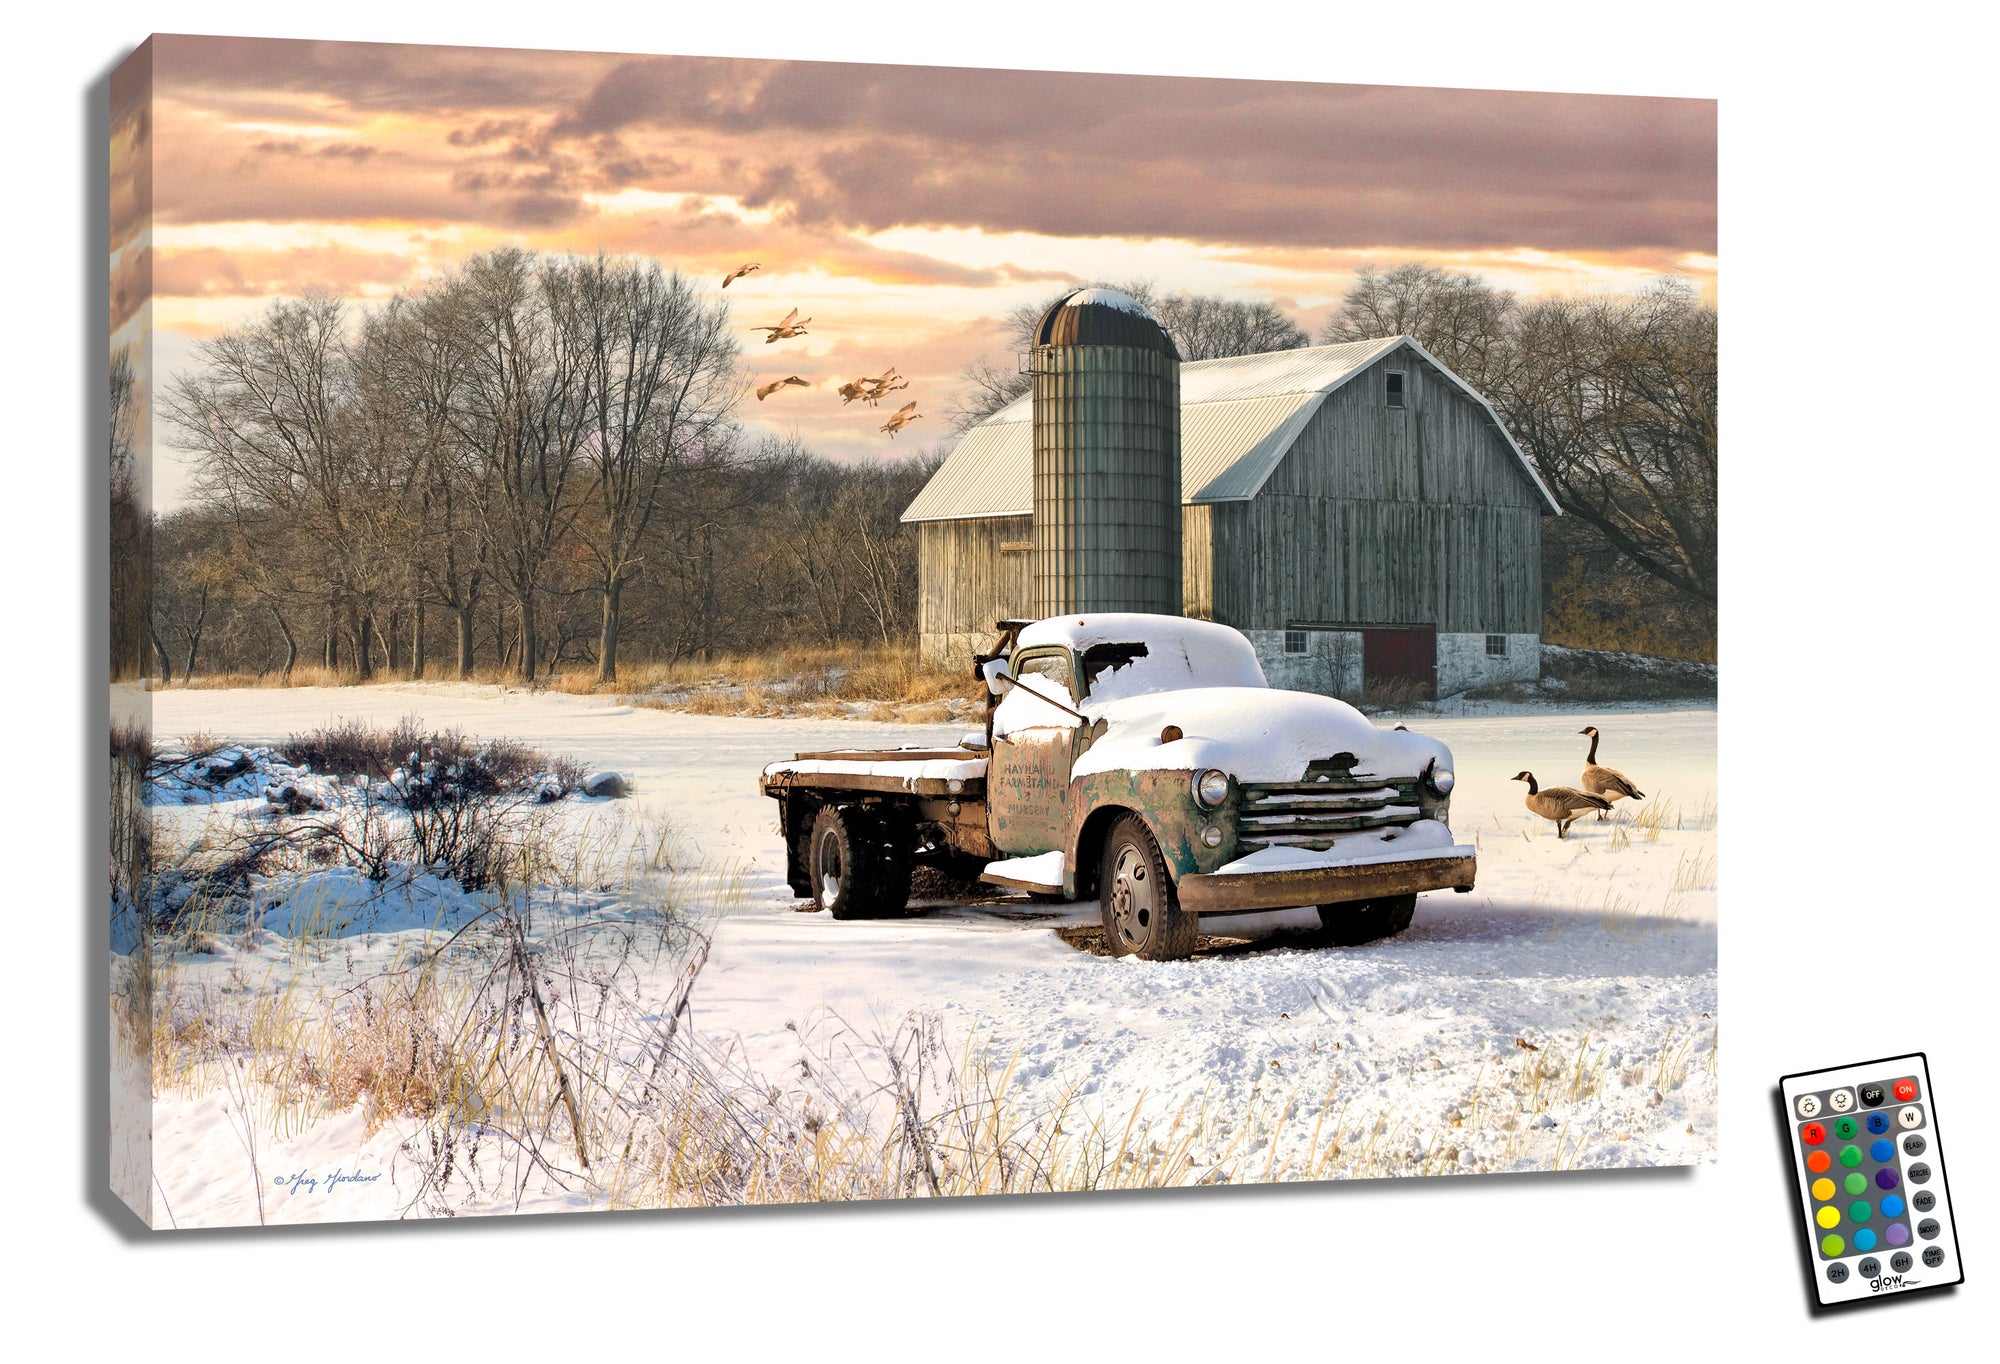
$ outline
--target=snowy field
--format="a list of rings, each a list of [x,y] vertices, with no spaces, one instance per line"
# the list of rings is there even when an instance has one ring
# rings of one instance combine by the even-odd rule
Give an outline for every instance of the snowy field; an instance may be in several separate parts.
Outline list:
[[[1476,891],[1425,895],[1407,934],[1358,949],[1310,947],[1311,911],[1203,923],[1217,937],[1194,960],[1161,965],[1084,951],[1096,905],[1050,906],[994,895],[982,903],[922,902],[901,920],[843,924],[801,909],[786,886],[774,804],[756,793],[760,767],[800,750],[952,742],[963,727],[718,718],[464,684],[370,688],[163,692],[154,699],[156,732],[268,744],[341,716],[387,725],[415,713],[429,726],[509,738],[627,776],[633,799],[564,810],[563,821],[665,821],[711,874],[740,873],[685,1016],[706,1043],[779,1089],[846,1064],[852,1089],[866,1088],[872,1043],[892,1037],[909,1015],[932,1016],[959,1067],[1007,1077],[1006,1097],[1018,1110],[1122,1127],[1135,1112],[1155,1135],[1180,1120],[1190,1182],[1621,1166],[1713,1160],[1716,1149],[1716,728],[1713,710],[1553,712],[1543,705],[1469,717],[1411,717],[1410,726],[1449,743],[1458,763],[1452,827],[1480,850]],[[259,1136],[244,1132],[245,1096],[215,1090],[161,1096],[155,1154],[160,1194],[177,1224],[395,1216],[411,1205],[409,1180],[394,1177],[402,1131],[393,1123],[370,1136],[359,1113],[336,1113]],[[1590,722],[1604,729],[1602,757],[1650,793],[1645,808],[1575,825],[1567,841],[1525,810],[1515,772],[1531,768],[1544,785],[1576,783]],[[397,952],[399,937],[437,930],[413,924],[407,909],[345,933],[347,956]],[[592,1206],[590,1196],[515,1189],[462,1204],[469,1211]],[[203,968],[244,978],[273,968],[284,948],[268,940]],[[165,811],[177,827],[217,817],[217,806]],[[245,1152],[257,1140],[263,1189],[251,1189]],[[272,1190],[294,1168],[310,1181]],[[365,1180],[324,1185],[337,1169]]]

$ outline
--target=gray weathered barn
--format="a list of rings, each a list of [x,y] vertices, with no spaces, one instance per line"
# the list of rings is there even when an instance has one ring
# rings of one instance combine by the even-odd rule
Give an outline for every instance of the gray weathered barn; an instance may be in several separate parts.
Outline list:
[[[1488,402],[1409,337],[1401,336],[1179,365],[1182,612],[1234,626],[1251,638],[1272,685],[1348,696],[1399,679],[1443,696],[1488,683],[1538,677],[1541,603],[1540,517],[1559,514],[1553,499]],[[926,659],[959,663],[990,643],[995,620],[1039,614],[1036,574],[1034,392],[969,429],[902,519],[920,526],[920,636]]]

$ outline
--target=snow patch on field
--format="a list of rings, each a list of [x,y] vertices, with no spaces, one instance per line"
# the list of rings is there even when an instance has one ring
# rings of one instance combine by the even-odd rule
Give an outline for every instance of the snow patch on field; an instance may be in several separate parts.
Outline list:
[[[1478,888],[1423,896],[1404,936],[1353,950],[1308,946],[1312,910],[1204,921],[1203,930],[1242,936],[1171,965],[1112,959],[1078,949],[1095,905],[1041,906],[1022,897],[919,905],[907,919],[840,923],[805,912],[787,887],[774,804],[757,793],[758,774],[790,753],[913,743],[947,748],[960,728],[718,718],[454,684],[312,691],[162,691],[154,699],[162,735],[226,731],[234,743],[268,745],[336,714],[393,721],[416,710],[432,726],[510,737],[632,778],[634,812],[672,818],[684,845],[745,872],[736,912],[718,924],[687,1026],[778,1085],[801,1064],[837,1066],[913,1013],[937,1015],[966,1056],[1013,1069],[1007,1100],[1030,1112],[1068,1105],[1113,1123],[1136,1108],[1165,1119],[1185,1107],[1201,1124],[1191,1178],[1488,1171],[1708,1161],[1716,1156],[1715,717],[1713,711],[1522,711],[1412,722],[1456,758],[1451,839],[1479,850]],[[217,1093],[167,1095],[156,1109],[158,1177],[179,1221],[254,1219],[243,1147]],[[1563,841],[1521,805],[1523,767],[1549,784],[1576,782],[1585,742],[1574,732],[1590,722],[1606,728],[1603,755],[1655,794],[1609,821],[1584,820]],[[371,901],[331,870],[314,887],[357,935],[341,941],[364,953],[389,953],[470,907],[414,878],[406,893]],[[394,1123],[369,1138],[351,1115],[328,1115],[269,1146],[273,1161],[317,1168],[381,1162],[404,1172],[395,1208],[407,1206],[409,1167],[397,1164]],[[316,1204],[297,1194],[271,1220],[297,1216],[386,1216],[368,1185],[326,1195]],[[509,1197],[506,1206],[579,1207],[558,1189]],[[298,891],[267,907],[275,922],[300,925]],[[225,806],[160,811],[172,821],[226,813]]]

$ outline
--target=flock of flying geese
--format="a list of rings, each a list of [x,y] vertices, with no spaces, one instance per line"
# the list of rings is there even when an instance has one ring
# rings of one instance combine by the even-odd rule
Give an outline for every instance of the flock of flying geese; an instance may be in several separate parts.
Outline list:
[[[838,391],[843,406],[858,400],[873,407],[887,394],[908,387],[908,382],[893,366],[880,376],[858,378],[841,385]],[[755,325],[748,329],[766,331],[765,345],[807,334],[806,325],[812,318],[801,318],[795,307],[778,325]],[[918,404],[914,399],[892,414],[879,429],[891,437],[922,415],[917,410]],[[754,392],[760,403],[787,386],[810,387],[812,382],[795,374],[760,385]],[[723,279],[721,288],[762,268],[760,262],[742,264]]]
[[[1560,786],[1541,789],[1531,771],[1521,771],[1513,780],[1527,782],[1529,790],[1524,803],[1530,811],[1558,824],[1559,837],[1566,838],[1568,825],[1595,809],[1599,820],[1604,820],[1614,801],[1625,798],[1644,800],[1644,794],[1623,772],[1597,764],[1599,732],[1595,726],[1587,726],[1578,733],[1589,737],[1590,745],[1581,777],[1581,789]]]

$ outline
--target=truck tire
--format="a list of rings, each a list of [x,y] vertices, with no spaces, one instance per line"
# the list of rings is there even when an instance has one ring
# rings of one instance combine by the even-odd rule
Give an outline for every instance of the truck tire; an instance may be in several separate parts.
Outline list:
[[[860,810],[826,805],[819,810],[810,834],[809,863],[814,903],[837,920],[867,918],[876,913],[875,865],[868,835],[869,820]]]
[[[1150,961],[1180,960],[1192,954],[1197,942],[1198,916],[1181,909],[1169,871],[1153,837],[1139,816],[1122,815],[1111,828],[1103,848],[1099,881],[1102,921],[1107,945],[1113,956],[1135,955]]]
[[[1406,930],[1412,922],[1418,896],[1411,894],[1318,906],[1318,911],[1325,938],[1335,946],[1355,946],[1393,936]]]

